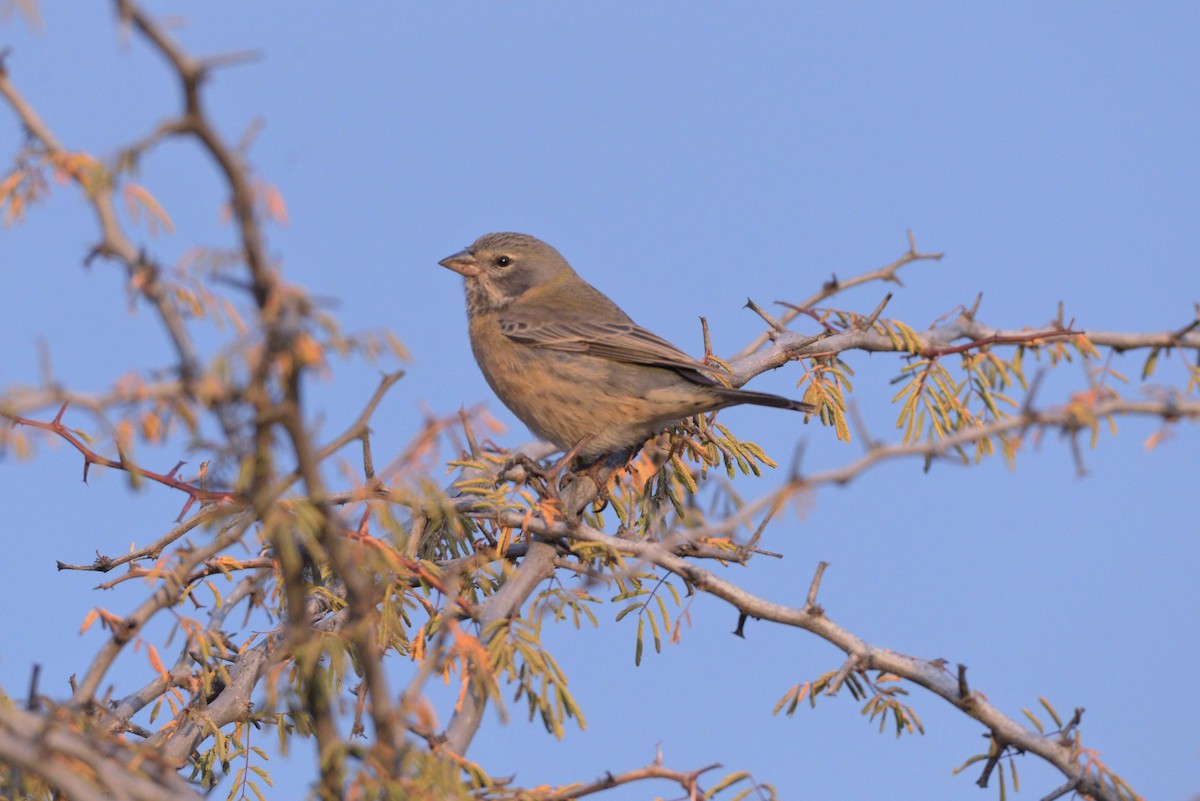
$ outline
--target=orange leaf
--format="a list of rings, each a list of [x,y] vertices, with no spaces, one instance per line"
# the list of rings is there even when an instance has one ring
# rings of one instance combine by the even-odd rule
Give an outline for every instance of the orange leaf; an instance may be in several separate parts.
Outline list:
[[[84,633],[99,617],[99,609],[91,609],[85,617],[78,634]]]
[[[557,515],[557,511],[555,506],[556,502],[554,499],[546,499],[539,504],[539,510],[544,520],[548,526],[553,526],[556,520]]]
[[[285,203],[281,194],[275,186],[265,183],[262,185],[267,216],[273,219],[282,225],[288,224],[288,215]]]
[[[1171,432],[1165,429],[1160,429],[1150,434],[1144,444],[1144,449],[1148,451],[1153,449],[1171,437]]]
[[[22,169],[18,169],[6,177],[3,182],[0,182],[0,203],[3,203],[8,196],[14,193],[17,186],[21,183],[25,176],[26,171]]]
[[[304,333],[297,337],[294,347],[294,350],[301,364],[308,365],[319,364],[323,359],[323,352],[319,343],[310,334]]]
[[[152,235],[158,234],[160,228],[170,235],[174,232],[173,223],[163,208],[153,196],[142,186],[130,183],[124,187],[123,192],[129,214],[135,223],[141,221],[141,209],[145,208],[147,228]]]
[[[162,663],[156,648],[152,645],[148,645],[148,655],[151,666],[160,676],[163,680],[169,682],[169,674]]]

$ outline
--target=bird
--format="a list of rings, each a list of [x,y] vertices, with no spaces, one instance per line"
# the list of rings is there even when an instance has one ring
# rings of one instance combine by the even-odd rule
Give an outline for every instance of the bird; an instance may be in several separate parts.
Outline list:
[[[659,336],[636,324],[617,304],[578,275],[556,248],[528,234],[504,232],[484,234],[463,250],[438,262],[464,278],[470,347],[487,382],[504,405],[536,435],[584,462],[635,449],[673,424],[692,416],[743,403],[813,413],[816,406],[776,395],[729,387],[721,370],[697,360]]]

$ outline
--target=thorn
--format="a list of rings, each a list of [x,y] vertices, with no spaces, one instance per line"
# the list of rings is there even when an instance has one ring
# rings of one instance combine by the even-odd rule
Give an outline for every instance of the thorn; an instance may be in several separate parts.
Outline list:
[[[109,256],[108,247],[105,243],[100,243],[91,247],[88,252],[83,261],[84,268],[90,268],[96,259]]]
[[[1030,382],[1030,387],[1021,408],[1021,415],[1028,418],[1031,414],[1033,405],[1041,384],[1046,374],[1046,367],[1041,367]]]
[[[32,671],[27,699],[26,709],[30,711],[36,710],[39,706],[37,701],[39,680],[42,668],[40,664],[34,663],[32,667]]]
[[[60,425],[63,416],[68,407],[68,402],[64,402],[52,422],[52,425],[56,426]]]
[[[187,501],[175,521],[177,523],[182,522],[188,511],[195,502],[197,496],[189,494],[189,497]]]
[[[1197,318],[1169,335],[1171,340],[1177,343],[1186,335],[1200,326],[1200,304],[1197,304],[1196,310],[1197,312]]]
[[[1085,478],[1088,474],[1088,472],[1080,445],[1077,429],[1070,432],[1070,448],[1073,459],[1076,466],[1076,472],[1077,478]]]
[[[701,324],[704,349],[704,356],[703,360],[707,363],[712,359],[713,353],[711,337],[708,322],[706,317],[700,315],[699,319]]]
[[[759,307],[752,299],[747,298],[745,307],[750,309],[756,313],[767,323],[771,330],[768,335],[773,341],[778,335],[777,334],[786,330],[780,322],[767,312]]]
[[[1068,738],[1071,731],[1080,725],[1085,708],[1077,706],[1074,710],[1073,716],[1063,729],[1061,733],[1061,740],[1065,742]]]
[[[1078,787],[1080,782],[1078,777],[1071,779],[1042,798],[1041,801],[1053,801],[1067,794],[1075,791]]]
[[[865,324],[861,326],[861,330],[869,331],[875,323],[884,309],[893,297],[893,293],[888,292],[867,320]]]
[[[965,316],[970,320],[974,320],[976,314],[981,304],[983,293],[979,292],[975,301],[970,311],[965,313]]]
[[[261,117],[251,120],[246,129],[241,136],[235,148],[244,158],[249,153],[252,144],[261,132],[265,126],[265,121]]]
[[[745,640],[744,625],[749,616],[743,612],[739,614],[737,626],[733,634]]]
[[[793,452],[793,456],[789,472],[789,481],[793,483],[797,483],[803,480],[801,476],[801,467],[805,449],[805,442],[801,440],[797,442]]]
[[[805,608],[814,613],[821,608],[816,605],[816,600],[823,574],[830,565],[830,563],[825,561],[820,561],[811,583],[807,597]]]
[[[847,412],[850,423],[861,440],[862,441],[865,453],[870,453],[880,446],[879,442],[872,438],[864,420],[863,420],[858,404],[852,401],[847,404]]]
[[[742,550],[743,557],[748,560],[748,554],[754,552],[760,552],[756,547],[770,521],[779,507],[778,503],[773,505],[764,516],[761,522],[754,533],[746,543]],[[768,554],[771,552],[763,552]]]
[[[240,65],[260,60],[263,52],[259,50],[245,50],[211,56],[200,60],[197,65],[200,70],[207,71],[214,69]]]

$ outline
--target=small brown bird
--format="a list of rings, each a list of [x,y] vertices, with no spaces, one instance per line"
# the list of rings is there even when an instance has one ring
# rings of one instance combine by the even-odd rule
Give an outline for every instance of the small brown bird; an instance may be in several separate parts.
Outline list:
[[[589,459],[638,446],[673,423],[690,416],[739,404],[749,404],[811,412],[814,406],[775,395],[726,387],[716,377],[721,371],[697,361],[663,339],[635,324],[613,301],[579,277],[555,248],[531,236],[515,233],[493,233],[482,236],[466,249],[439,262],[464,276],[471,346],[486,380],[503,403],[538,436],[567,451],[575,447],[578,458]]]

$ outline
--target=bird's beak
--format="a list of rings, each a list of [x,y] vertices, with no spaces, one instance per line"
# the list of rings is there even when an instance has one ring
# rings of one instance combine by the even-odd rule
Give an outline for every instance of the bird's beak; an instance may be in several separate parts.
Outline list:
[[[439,262],[440,265],[454,271],[459,273],[465,277],[472,277],[478,275],[480,271],[480,265],[474,256],[468,250],[463,250],[444,259]]]

